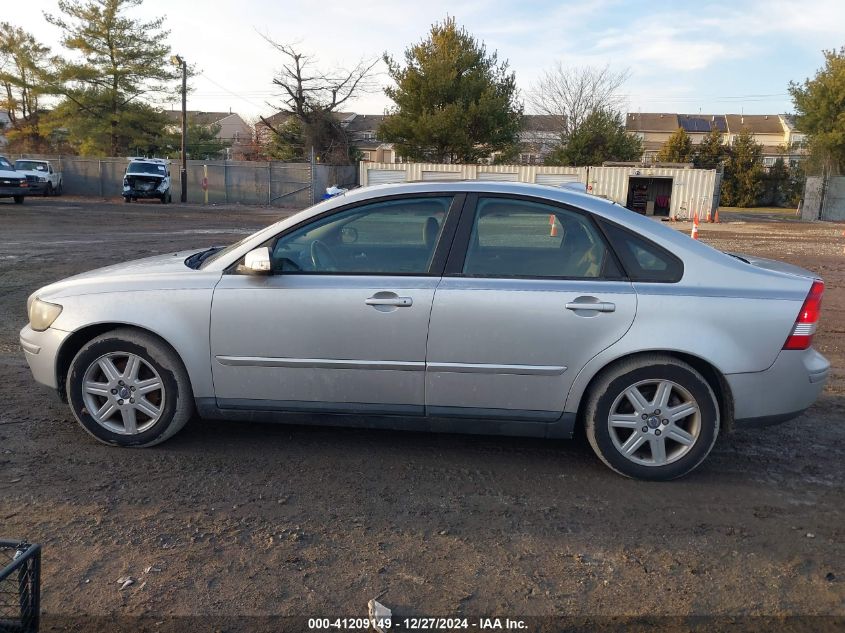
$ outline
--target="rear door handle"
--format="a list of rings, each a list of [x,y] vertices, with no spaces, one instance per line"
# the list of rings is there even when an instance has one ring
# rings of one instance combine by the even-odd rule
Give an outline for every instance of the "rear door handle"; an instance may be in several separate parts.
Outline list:
[[[570,302],[565,305],[566,309],[575,311],[584,310],[603,312],[614,312],[616,308],[615,303],[605,302],[590,303],[586,302]]]
[[[386,306],[405,307],[409,307],[413,305],[413,301],[412,297],[371,297],[365,300],[365,304],[373,306]]]

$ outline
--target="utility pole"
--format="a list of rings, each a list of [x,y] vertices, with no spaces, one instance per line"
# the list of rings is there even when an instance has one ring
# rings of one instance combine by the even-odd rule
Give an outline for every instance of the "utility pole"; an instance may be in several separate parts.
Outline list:
[[[180,199],[181,203],[187,203],[187,158],[186,149],[187,127],[186,93],[187,83],[187,70],[186,61],[180,55],[175,55],[170,59],[174,65],[181,66],[182,74],[182,87],[181,91],[182,101],[181,128],[181,166],[180,171],[181,193]]]

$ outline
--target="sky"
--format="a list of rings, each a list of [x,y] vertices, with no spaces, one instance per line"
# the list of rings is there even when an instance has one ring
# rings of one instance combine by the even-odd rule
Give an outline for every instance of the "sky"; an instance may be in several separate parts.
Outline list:
[[[736,0],[724,2],[689,2],[598,0],[358,0],[354,1],[226,0],[146,0],[133,13],[146,19],[165,16],[171,47],[202,73],[193,79],[187,107],[192,110],[237,112],[249,120],[276,112],[281,101],[271,81],[281,64],[280,56],[260,35],[295,46],[315,56],[324,69],[352,67],[360,60],[388,54],[400,60],[407,45],[423,40],[431,25],[449,15],[510,63],[524,101],[543,72],[560,62],[567,68],[593,64],[631,73],[623,89],[628,111],[656,112],[773,114],[792,111],[787,88],[790,80],[800,81],[813,75],[823,63],[822,49],[845,47],[845,0]],[[44,20],[43,12],[56,13],[58,0],[30,0],[26,11],[18,10],[3,18],[26,29],[60,53],[60,32]],[[382,90],[390,81],[383,63],[378,63],[374,88],[342,109],[367,114],[380,114],[392,105]],[[175,101],[165,107],[180,108]]]

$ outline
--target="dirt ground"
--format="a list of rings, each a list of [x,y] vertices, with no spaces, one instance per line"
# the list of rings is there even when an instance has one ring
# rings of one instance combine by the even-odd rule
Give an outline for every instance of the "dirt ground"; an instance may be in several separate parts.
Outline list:
[[[817,271],[828,283],[816,347],[834,363],[833,377],[821,400],[800,419],[774,428],[736,431],[720,439],[708,461],[685,480],[662,485],[625,480],[603,466],[584,442],[440,435],[193,420],[177,437],[155,449],[131,451],[100,446],[75,425],[67,409],[34,384],[17,343],[28,294],[46,283],[95,267],[151,254],[232,241],[280,216],[280,210],[112,204],[62,198],[15,205],[0,200],[0,536],[43,543],[42,607],[48,616],[166,617],[171,616],[364,616],[368,599],[376,597],[400,616],[776,616],[845,615],[845,239],[842,224],[798,224],[791,213],[721,213],[722,225],[702,225],[700,238],[718,248],[782,259]],[[217,630],[251,630],[250,625],[232,623]],[[127,576],[136,581],[123,590],[116,579]]]

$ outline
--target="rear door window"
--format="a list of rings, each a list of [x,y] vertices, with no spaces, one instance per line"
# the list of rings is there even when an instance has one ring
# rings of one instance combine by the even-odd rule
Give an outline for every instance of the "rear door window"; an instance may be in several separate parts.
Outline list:
[[[560,207],[522,199],[480,197],[477,204],[472,229],[463,268],[465,276],[593,279],[609,276],[618,277],[619,272],[599,231],[586,216]]]

